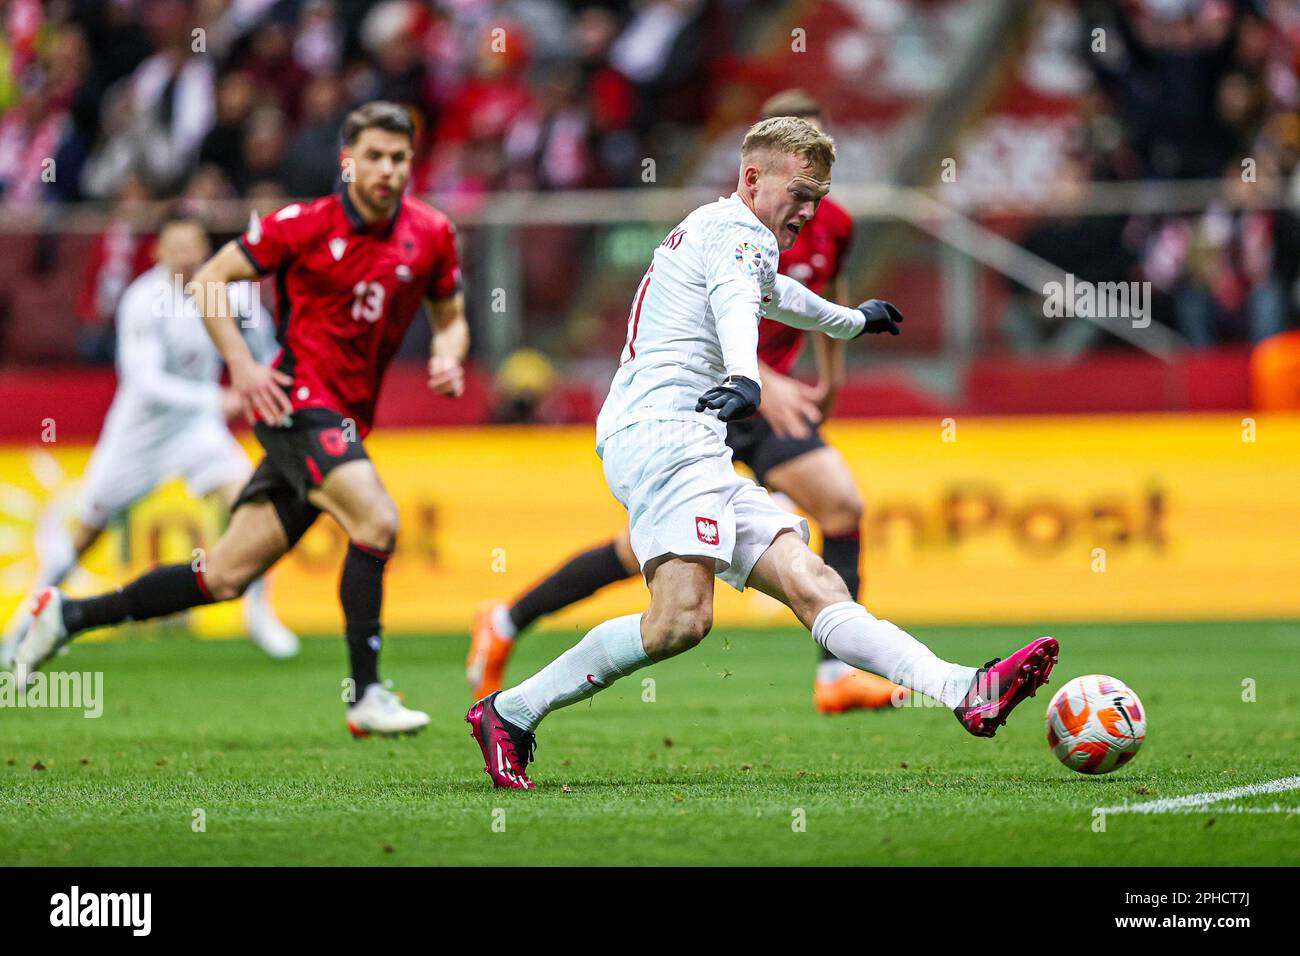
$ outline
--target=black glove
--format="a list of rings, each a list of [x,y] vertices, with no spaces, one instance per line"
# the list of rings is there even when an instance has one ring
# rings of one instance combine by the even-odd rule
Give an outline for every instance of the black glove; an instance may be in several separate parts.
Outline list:
[[[717,418],[724,423],[752,416],[756,413],[760,404],[760,387],[758,383],[744,376],[729,376],[719,385],[708,390],[700,396],[696,406],[696,412],[703,412],[706,408],[718,410]]]
[[[886,331],[895,336],[900,334],[899,324],[903,321],[903,314],[892,304],[884,300],[872,299],[860,304],[857,308],[864,316],[866,320],[863,330],[859,334],[867,333],[878,334]]]

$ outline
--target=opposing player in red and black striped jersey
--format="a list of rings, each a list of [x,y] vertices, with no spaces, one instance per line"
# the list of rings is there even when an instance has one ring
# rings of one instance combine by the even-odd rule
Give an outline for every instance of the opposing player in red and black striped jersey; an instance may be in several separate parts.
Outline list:
[[[266,455],[236,502],[228,528],[200,563],[158,567],[115,592],[82,600],[69,600],[52,588],[36,596],[38,612],[17,652],[32,670],[75,635],[91,628],[167,615],[198,605],[234,598],[293,547],[324,510],[350,538],[339,587],[353,680],[347,723],[354,734],[414,732],[429,723],[427,714],[406,708],[379,680],[383,574],[396,540],[399,515],[364,447],[385,371],[423,302],[433,328],[428,386],[435,394],[455,397],[463,393],[463,361],[469,345],[453,226],[441,212],[403,194],[410,173],[414,131],[409,112],[393,103],[373,102],[360,107],[344,120],[340,157],[343,185],[339,192],[312,202],[288,204],[227,245],[197,272],[198,307]],[[226,306],[226,283],[274,274],[278,293],[277,337],[281,348],[269,367],[255,363]]]
[[[759,324],[759,356],[764,399],[758,416],[728,423],[726,441],[735,459],[751,468],[758,482],[789,497],[821,527],[824,561],[842,577],[855,600],[860,596],[862,501],[843,457],[823,441],[817,426],[832,412],[844,374],[844,342],[817,333],[812,336],[819,381],[811,386],[789,376],[806,339],[802,330],[765,318]],[[466,674],[476,700],[500,689],[505,666],[517,636],[537,619],[587,597],[606,585],[640,573],[626,530],[615,539],[572,558],[512,604],[490,603],[481,608],[475,620]],[[847,284],[841,271],[852,240],[853,223],[846,211],[826,196],[791,248],[780,254],[779,269],[814,292],[840,302],[848,302]],[[814,704],[823,714],[882,707],[908,693],[883,678],[849,667],[825,650],[814,683]],[[819,103],[800,90],[778,92],[763,105],[763,118],[794,115],[820,128],[824,115]]]

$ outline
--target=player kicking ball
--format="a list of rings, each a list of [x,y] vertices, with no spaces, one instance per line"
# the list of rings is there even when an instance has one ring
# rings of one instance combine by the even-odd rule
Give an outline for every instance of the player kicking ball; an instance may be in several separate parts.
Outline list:
[[[1055,638],[1041,637],[1008,657],[976,668],[944,661],[908,634],[854,602],[842,578],[808,547],[808,522],[779,508],[765,490],[734,472],[725,439],[725,423],[751,416],[759,407],[758,322],[765,301],[775,301],[787,323],[847,340],[898,321],[899,314],[890,304],[873,299],[854,309],[832,304],[776,270],[780,248],[790,248],[828,190],[835,149],[830,138],[799,118],[779,117],[756,123],[743,140],[737,191],[692,213],[660,244],[634,296],[625,349],[597,423],[597,448],[611,492],[629,511],[631,544],[650,591],[649,610],[602,623],[527,681],[478,701],[466,714],[494,787],[532,789],[526,769],[534,754],[536,726],[552,711],[592,696],[621,677],[695,647],[712,628],[714,576],[739,589],[754,587],[787,605],[822,647],[841,660],[944,703],[972,735],[991,737],[1016,706],[1046,682],[1060,649]]]
[[[38,588],[61,585],[100,536],[109,521],[128,510],[172,475],[181,475],[194,497],[214,497],[227,512],[252,471],[248,458],[225,423],[240,412],[237,395],[220,386],[221,359],[207,335],[194,303],[181,291],[212,252],[207,234],[199,220],[179,217],[162,224],[156,243],[157,264],[137,278],[124,292],[116,312],[118,388],[89,464],[79,513],[69,533],[62,523],[38,530]],[[251,582],[243,596],[244,623],[251,641],[268,655],[278,659],[295,656],[299,645],[297,637],[279,621],[269,602],[263,577]],[[257,303],[251,283],[228,285],[231,313],[237,316],[259,360],[268,359],[275,348],[269,321]],[[0,658],[10,664],[15,645],[30,621],[30,609],[24,602],[7,628]]]
[[[758,326],[758,355],[763,387],[762,415],[728,423],[725,437],[734,459],[751,468],[758,484],[786,495],[821,528],[823,560],[843,579],[854,601],[861,591],[861,521],[863,504],[847,464],[839,453],[825,444],[817,425],[831,414],[843,376],[845,342],[819,333],[812,337],[819,382],[812,387],[789,376],[803,346],[804,331],[765,317]],[[617,538],[572,557],[510,605],[498,602],[483,606],[475,617],[466,665],[467,679],[476,700],[502,688],[506,664],[520,637],[536,620],[588,597],[604,587],[640,572],[626,528]],[[820,294],[833,285],[837,302],[847,301],[847,284],[840,270],[852,239],[853,223],[847,212],[826,196],[791,247],[780,253],[778,270]],[[813,697],[815,709],[824,714],[891,707],[907,695],[907,691],[875,675],[847,665],[822,648],[815,674]],[[819,102],[801,90],[787,90],[770,97],[762,107],[762,119],[794,115],[820,131],[824,114]],[[895,325],[871,330],[899,334]]]
[[[433,332],[428,385],[436,395],[459,396],[464,390],[462,362],[469,345],[453,226],[438,210],[402,194],[410,174],[414,131],[408,111],[394,104],[372,101],[349,114],[342,127],[342,190],[312,203],[287,205],[220,250],[197,274],[204,325],[230,371],[231,382],[266,454],[235,503],[229,526],[197,571],[188,564],[159,567],[113,593],[70,601],[53,587],[37,593],[33,620],[17,650],[16,670],[30,675],[74,636],[93,628],[146,619],[237,596],[295,545],[324,510],[350,538],[339,585],[353,684],[347,724],[354,735],[412,733],[428,724],[428,714],[407,708],[379,680],[383,577],[398,534],[398,512],[364,447],[383,376],[419,308],[426,299]],[[270,368],[254,361],[224,305],[226,285],[270,273],[277,274],[279,353]]]

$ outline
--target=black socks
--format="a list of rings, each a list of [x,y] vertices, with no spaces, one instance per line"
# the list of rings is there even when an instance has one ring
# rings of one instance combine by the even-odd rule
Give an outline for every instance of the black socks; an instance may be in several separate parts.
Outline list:
[[[345,558],[339,584],[339,593],[345,619],[346,639],[357,701],[368,686],[379,681],[378,658],[382,642],[380,621],[383,595],[383,576],[390,553],[350,542]]]
[[[66,599],[62,610],[63,622],[70,636],[84,630],[131,621],[141,621],[163,616],[214,602],[202,580],[202,572],[197,572],[188,564],[159,566],[114,592],[79,600]]]
[[[560,568],[516,601],[510,609],[509,614],[518,634],[540,617],[550,614],[587,597],[606,586],[629,577],[618,555],[614,543],[610,542],[573,557]]]

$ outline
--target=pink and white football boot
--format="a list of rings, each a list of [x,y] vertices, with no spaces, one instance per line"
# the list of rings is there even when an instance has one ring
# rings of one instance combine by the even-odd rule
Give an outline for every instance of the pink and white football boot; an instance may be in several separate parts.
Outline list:
[[[1035,695],[1038,688],[1047,683],[1052,669],[1059,657],[1059,643],[1054,637],[1040,637],[1004,660],[995,658],[978,671],[966,696],[954,712],[962,726],[974,736],[993,737],[1015,707],[1024,700]]]
[[[500,716],[493,705],[499,691],[475,703],[464,719],[472,726],[471,734],[479,744],[485,764],[485,771],[490,777],[495,788],[522,789],[534,789],[535,785],[525,773],[526,766],[532,760],[536,747],[535,734],[515,726]]]

